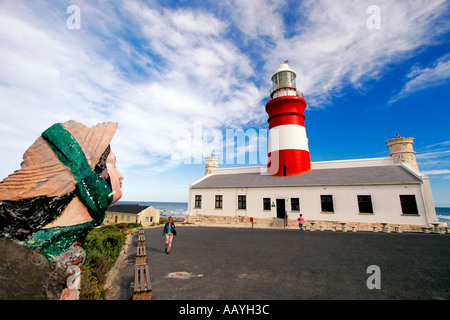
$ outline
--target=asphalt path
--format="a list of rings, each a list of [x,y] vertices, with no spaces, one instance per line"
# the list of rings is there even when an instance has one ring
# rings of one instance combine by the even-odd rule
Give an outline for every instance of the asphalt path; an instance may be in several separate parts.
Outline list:
[[[273,229],[255,229],[182,226],[178,225],[171,255],[165,254],[161,227],[145,229],[147,256],[152,286],[152,300],[375,300],[450,300],[450,235],[413,233],[395,233],[308,231]],[[120,300],[132,299],[131,285],[133,281],[137,239],[135,234],[124,265],[120,271]]]

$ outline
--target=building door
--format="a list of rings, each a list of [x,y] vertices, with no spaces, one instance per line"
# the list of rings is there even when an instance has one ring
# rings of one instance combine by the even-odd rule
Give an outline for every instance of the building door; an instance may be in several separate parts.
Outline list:
[[[115,222],[116,224],[118,220],[118,216],[115,216]]]
[[[281,218],[284,219],[286,214],[285,205],[285,199],[276,199],[277,217],[277,218]]]

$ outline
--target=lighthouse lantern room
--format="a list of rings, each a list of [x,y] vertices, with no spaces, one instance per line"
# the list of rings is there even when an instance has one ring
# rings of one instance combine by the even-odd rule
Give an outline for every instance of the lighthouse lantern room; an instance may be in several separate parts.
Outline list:
[[[305,120],[304,111],[306,108],[306,102],[302,94],[297,91],[296,82],[296,74],[288,65],[288,61],[284,61],[278,68],[272,78],[273,85],[271,90],[270,99],[266,105],[266,112],[268,113],[269,133],[269,147],[267,171],[269,175],[276,176],[292,176],[302,174],[311,170],[309,151],[304,120]]]
[[[280,96],[286,96],[288,95],[293,96],[297,95],[296,84],[296,75],[289,67],[286,62],[281,64],[274,75],[272,77],[272,82],[273,84],[271,92],[271,99],[276,98]]]

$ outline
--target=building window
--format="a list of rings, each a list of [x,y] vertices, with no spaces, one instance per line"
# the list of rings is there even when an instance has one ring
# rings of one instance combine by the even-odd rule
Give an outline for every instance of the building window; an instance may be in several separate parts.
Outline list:
[[[291,211],[300,211],[300,207],[299,198],[291,198]]]
[[[130,216],[127,216],[127,221],[130,221]]]
[[[201,206],[202,196],[200,195],[195,195],[195,207],[193,208],[201,208]]]
[[[263,210],[269,210],[269,211],[271,210],[270,199],[271,198],[263,198]]]
[[[332,195],[321,195],[321,202],[322,212],[334,212],[333,199]]]
[[[373,209],[371,197],[370,195],[358,195],[357,197],[358,201],[359,211],[361,213],[373,213]]]
[[[121,221],[124,221],[124,215],[121,215]]]
[[[415,195],[400,195],[400,200],[403,214],[413,214],[418,215],[418,210]]]
[[[150,217],[150,222],[153,222],[153,217]]]
[[[145,222],[148,223],[149,221],[149,217],[145,217]]]
[[[215,198],[215,208],[220,209],[222,209],[223,197],[222,195],[216,195]]]
[[[238,195],[238,209],[246,209],[246,196],[244,195]]]

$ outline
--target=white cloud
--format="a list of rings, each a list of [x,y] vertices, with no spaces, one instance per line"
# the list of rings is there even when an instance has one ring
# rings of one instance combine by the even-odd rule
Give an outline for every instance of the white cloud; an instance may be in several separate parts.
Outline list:
[[[448,169],[442,169],[440,170],[435,170],[423,171],[421,172],[425,175],[437,175],[450,174],[450,170]]]
[[[270,60],[277,62],[289,58],[293,69],[297,70],[299,87],[307,96],[310,105],[319,108],[327,104],[333,95],[339,95],[343,87],[349,84],[360,90],[364,90],[364,83],[370,80],[378,79],[392,64],[412,55],[419,49],[436,41],[434,36],[444,31],[434,29],[436,21],[446,5],[445,0],[409,1],[391,1],[385,0],[376,2],[381,10],[381,29],[367,29],[367,20],[370,16],[366,11],[367,7],[373,3],[369,1],[332,1],[323,0],[319,1],[308,1],[297,9],[299,13],[303,12],[307,18],[299,32],[296,36],[278,41],[276,49],[272,52]]]
[[[2,49],[0,64],[0,94],[2,98],[0,136],[9,138],[0,140],[0,148],[7,156],[3,156],[0,176],[4,177],[18,167],[23,151],[52,123],[73,119],[88,125],[106,121],[119,121],[119,129],[112,143],[119,163],[125,171],[137,167],[161,170],[172,166],[167,160],[174,151],[177,142],[171,133],[176,129],[192,130],[193,122],[203,123],[207,131],[221,130],[224,125],[239,126],[260,115],[259,102],[264,95],[248,78],[254,74],[249,59],[231,42],[222,38],[226,23],[205,12],[198,12],[188,9],[154,9],[135,1],[124,1],[116,6],[80,1],[81,17],[81,30],[68,30],[65,26],[66,13],[63,5],[35,3],[15,8],[12,1],[4,1],[0,7],[0,41]],[[130,42],[130,32],[137,41]],[[121,23],[124,18],[132,24]],[[192,152],[203,152],[193,147]],[[133,73],[133,65],[139,69]]]
[[[307,95],[309,104],[318,107],[325,103],[348,82],[359,88],[367,79],[376,78],[391,63],[434,40],[428,34],[444,2],[440,0],[391,2],[386,0],[380,2],[382,17],[381,30],[368,30],[366,26],[368,1],[307,1],[297,8],[284,2],[272,1],[223,1],[216,5],[222,10],[220,16],[215,10],[169,9],[134,0],[111,3],[103,1],[78,1],[82,18],[80,30],[67,30],[65,22],[67,16],[64,5],[58,2],[19,2],[6,0],[0,3],[0,77],[1,115],[0,136],[0,149],[6,155],[1,158],[0,177],[4,177],[19,165],[22,154],[43,130],[53,123],[73,119],[89,125],[105,121],[119,121],[119,129],[112,143],[120,166],[125,169],[162,170],[174,164],[167,161],[172,153],[184,147],[172,133],[178,130],[192,134],[195,123],[203,124],[206,135],[229,128],[241,128],[250,121],[265,121],[266,116],[261,99],[268,94],[267,82],[279,63],[288,58],[298,75],[300,87]],[[248,43],[257,40],[257,51],[242,52],[240,41]],[[300,18],[284,24],[282,13],[287,11]],[[238,39],[226,33],[239,28],[245,39]],[[198,153],[203,151],[192,145],[192,151]],[[256,70],[255,65],[264,66]]]
[[[390,103],[393,103],[399,100],[417,92],[431,87],[438,86],[444,83],[450,79],[450,53],[438,59],[431,67],[421,68],[417,66],[412,68],[410,72],[407,76],[408,80],[400,92],[390,99]]]
[[[446,157],[450,155],[450,150],[434,150],[429,152],[417,154],[416,157],[417,159],[424,160]]]
[[[446,169],[450,167],[450,162],[449,158],[450,154],[449,144],[450,146],[450,141],[442,141],[444,142],[435,143],[425,146],[418,148],[415,156],[418,162],[419,167],[424,175],[428,175],[437,176],[444,179],[447,178],[441,176],[450,174],[450,170]]]
[[[268,36],[272,38],[282,38],[284,29],[283,21],[280,10],[285,4],[283,1],[263,0],[232,0],[223,2],[227,9],[229,17],[237,26],[241,31],[251,38],[254,38],[262,36]]]
[[[2,98],[0,112],[2,123],[0,129],[2,157],[0,176],[4,177],[18,167],[23,153],[30,144],[52,123],[65,121],[73,118],[88,125],[101,121],[105,118],[106,108],[115,98],[111,93],[121,87],[114,67],[93,51],[79,45],[80,35],[69,33],[65,25],[66,10],[61,10],[61,28],[54,24],[53,12],[47,8],[49,14],[42,18],[38,14],[46,11],[37,10],[31,6],[11,6],[10,2],[4,1],[0,9],[0,40],[2,55],[0,62],[0,94]],[[46,18],[48,23],[43,23]]]

